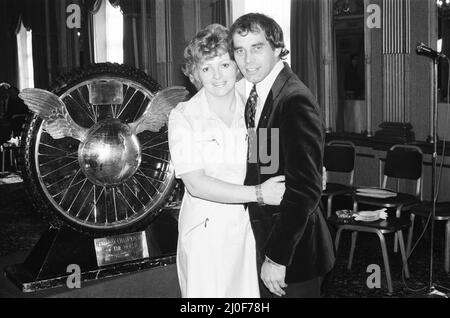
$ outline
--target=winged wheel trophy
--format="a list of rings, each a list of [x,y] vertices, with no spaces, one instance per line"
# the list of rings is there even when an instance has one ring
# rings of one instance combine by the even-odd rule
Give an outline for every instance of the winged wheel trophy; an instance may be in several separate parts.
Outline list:
[[[130,70],[124,66],[107,64],[97,66],[86,78],[80,77],[66,82],[52,92],[36,88],[23,89],[19,95],[34,115],[25,134],[25,171],[24,178],[39,208],[51,223],[58,225],[64,223],[79,231],[89,233],[117,233],[143,228],[167,202],[175,184],[173,167],[171,167],[167,136],[167,122],[170,111],[180,102],[186,99],[188,92],[184,87],[176,86],[163,89],[154,81],[142,72],[130,76]]]
[[[136,135],[146,130],[157,132],[167,123],[169,113],[177,104],[185,99],[187,92],[185,88],[176,86],[163,89],[155,95],[140,118],[133,122],[128,124],[114,117],[101,120],[88,129],[77,124],[71,117],[63,101],[56,95],[46,90],[35,88],[25,88],[19,95],[31,111],[46,121],[43,129],[55,139],[69,137],[79,140],[78,159],[81,169],[90,181],[100,186],[112,186],[121,184],[131,178],[139,168],[142,160],[141,146]]]

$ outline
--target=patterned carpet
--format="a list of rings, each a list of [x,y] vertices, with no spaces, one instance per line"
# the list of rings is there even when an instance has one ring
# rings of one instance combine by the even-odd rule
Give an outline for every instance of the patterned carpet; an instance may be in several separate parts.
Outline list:
[[[27,251],[31,249],[39,239],[41,233],[47,228],[47,224],[42,220],[40,216],[35,213],[31,203],[26,193],[22,182],[14,182],[22,180],[15,175],[7,175],[0,178],[0,257],[6,255],[20,251]]]
[[[393,252],[393,237],[389,237],[387,241],[394,288],[393,296],[388,294],[382,256],[378,241],[375,235],[361,233],[358,237],[353,265],[350,271],[346,270],[348,254],[350,247],[350,233],[343,232],[335,266],[333,270],[325,280],[323,288],[324,296],[328,298],[361,298],[408,297],[416,295],[412,291],[408,290],[402,279],[401,270],[401,254]],[[43,231],[47,228],[47,224],[35,213],[31,203],[24,190],[23,182],[8,182],[16,178],[15,181],[21,181],[14,176],[9,176],[10,177],[0,179],[0,257],[20,251],[29,251],[35,245]],[[406,281],[409,287],[415,289],[428,286],[429,278],[429,258],[428,253],[429,239],[422,241],[414,252],[409,262],[411,277]],[[444,235],[443,225],[439,221],[436,225],[434,264],[434,283],[450,288],[450,275],[444,272]],[[380,266],[381,272],[381,288],[368,289],[366,282],[371,273],[366,271],[369,264],[376,264]],[[415,238],[421,229],[421,225],[417,225]]]
[[[387,238],[387,243],[394,293],[389,296],[381,250],[378,238],[374,234],[362,233],[358,235],[354,258],[351,270],[347,270],[348,259],[350,248],[351,237],[349,232],[344,232],[342,236],[335,266],[330,276],[325,282],[324,289],[324,296],[330,298],[399,298],[425,295],[426,291],[412,291],[429,286],[429,240],[420,243],[409,259],[410,279],[402,279],[402,265],[400,252],[393,253],[393,235]],[[438,285],[450,288],[450,275],[444,272],[444,249],[443,234],[444,228],[436,224],[434,261],[433,282]],[[380,265],[381,273],[381,288],[370,289],[367,285],[367,281],[374,271],[366,269],[372,264]]]

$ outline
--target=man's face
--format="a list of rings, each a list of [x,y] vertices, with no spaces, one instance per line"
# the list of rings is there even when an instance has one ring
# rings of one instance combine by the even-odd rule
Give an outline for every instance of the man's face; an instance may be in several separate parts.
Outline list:
[[[281,50],[280,48],[273,49],[266,38],[265,31],[261,30],[256,33],[249,31],[244,37],[237,33],[233,35],[234,54],[235,60],[244,77],[249,81],[255,84],[263,80],[271,71],[278,61]]]

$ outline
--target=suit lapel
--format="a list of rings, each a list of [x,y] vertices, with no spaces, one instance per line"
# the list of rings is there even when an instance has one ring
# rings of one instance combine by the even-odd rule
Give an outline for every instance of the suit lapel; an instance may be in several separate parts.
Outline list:
[[[278,75],[268,95],[263,108],[260,118],[258,122],[257,129],[261,127],[267,127],[267,122],[274,109],[274,105],[276,107],[278,103],[275,104],[275,101],[280,93],[282,89],[288,80],[293,74],[288,64],[284,63],[284,67]]]
[[[267,125],[267,121],[268,115],[272,113],[273,106],[274,104],[273,91],[271,90],[268,95],[266,100],[258,122],[257,129],[261,127],[266,127]]]

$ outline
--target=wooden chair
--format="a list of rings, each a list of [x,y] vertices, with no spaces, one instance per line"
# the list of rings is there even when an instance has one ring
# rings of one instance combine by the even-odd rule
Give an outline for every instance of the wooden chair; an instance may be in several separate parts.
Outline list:
[[[337,253],[338,251],[341,233],[345,230],[352,231],[352,238],[350,252],[348,262],[347,269],[351,270],[356,244],[357,233],[360,232],[372,233],[378,236],[382,253],[389,294],[393,294],[393,289],[392,278],[385,236],[392,233],[397,234],[401,252],[402,262],[405,272],[405,277],[409,279],[409,270],[407,262],[407,256],[402,231],[410,227],[410,220],[406,217],[402,217],[398,218],[392,215],[385,220],[380,220],[372,222],[354,221],[355,220],[345,221],[334,215],[327,219],[329,223],[337,227],[335,242],[335,248]]]
[[[394,250],[396,251],[397,242],[399,244],[406,277],[409,277],[409,272],[403,234],[403,230],[410,228],[411,222],[408,217],[401,217],[401,210],[409,208],[419,203],[421,199],[422,169],[423,154],[420,148],[414,146],[404,145],[395,145],[387,151],[383,174],[382,189],[386,188],[390,178],[396,179],[397,183],[396,195],[389,197],[377,197],[358,194],[358,188],[355,189],[353,209],[354,213],[357,213],[359,204],[364,204],[369,206],[395,209],[395,214],[388,211],[388,218],[385,220],[380,220],[372,222],[352,221],[344,224],[337,216],[333,216],[328,219],[330,224],[336,225],[337,229],[335,242],[336,250],[338,249],[340,236],[343,230],[347,230],[352,231],[352,239],[348,265],[347,269],[351,269],[356,243],[358,232],[373,233],[377,235],[380,241],[386,273],[389,293],[393,292],[392,282],[388,256],[385,239],[386,234],[394,233]],[[414,194],[399,192],[399,179],[413,180],[416,184],[415,186],[416,190]]]
[[[450,271],[450,202],[437,202],[435,212],[435,221],[446,221],[445,232],[444,257],[444,267],[446,272],[449,273]],[[408,237],[407,248],[408,256],[411,252],[411,248],[413,236],[413,232],[415,216],[418,216],[424,218],[428,218],[432,211],[432,202],[428,201],[420,204],[411,208],[410,213],[411,225]]]
[[[324,165],[326,169],[326,173],[332,172],[345,173],[348,177],[348,184],[327,182],[324,190],[322,196],[327,199],[327,217],[331,217],[333,199],[339,195],[352,194],[354,190],[353,183],[354,178],[355,156],[355,146],[352,142],[346,141],[331,141],[325,146],[324,153]]]
[[[396,216],[400,217],[402,210],[405,210],[421,202],[422,192],[422,178],[423,154],[420,148],[415,146],[401,144],[392,146],[387,152],[383,171],[383,177],[381,185],[381,189],[386,189],[389,180],[392,179],[396,180],[396,189],[392,190],[397,194],[394,197],[382,198],[358,195],[358,189],[355,189],[356,193],[354,197],[353,211],[358,211],[358,205],[363,204],[371,206],[388,208],[396,210]],[[401,179],[415,181],[415,193],[412,194],[399,191],[399,183]],[[395,236],[394,251],[397,251],[397,236]]]
[[[387,153],[383,173],[383,178],[381,188],[385,189],[390,178],[396,179],[397,183],[397,187],[394,191],[398,194],[394,197],[380,198],[358,195],[357,192],[354,198],[354,211],[358,211],[358,204],[363,204],[380,207],[391,208],[396,208],[396,217],[399,217],[402,210],[417,204],[421,201],[422,179],[422,175],[423,153],[419,147],[407,145],[393,145]],[[415,189],[415,194],[404,193],[399,191],[399,183],[400,179],[412,180],[416,182]]]

